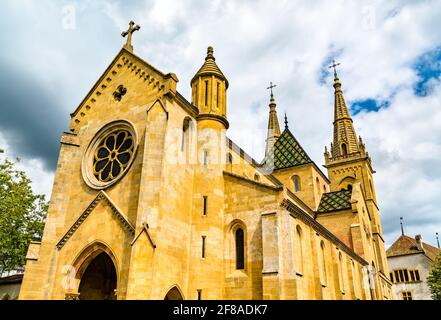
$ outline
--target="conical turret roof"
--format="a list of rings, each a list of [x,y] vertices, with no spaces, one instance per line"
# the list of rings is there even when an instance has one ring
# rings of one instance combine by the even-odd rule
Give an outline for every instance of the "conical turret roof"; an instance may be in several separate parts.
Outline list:
[[[207,55],[205,59],[205,62],[192,79],[191,83],[200,76],[209,75],[214,75],[224,80],[226,84],[226,88],[228,88],[228,81],[220,69],[217,65],[215,61],[215,58],[213,54],[213,49],[211,46],[207,48]]]

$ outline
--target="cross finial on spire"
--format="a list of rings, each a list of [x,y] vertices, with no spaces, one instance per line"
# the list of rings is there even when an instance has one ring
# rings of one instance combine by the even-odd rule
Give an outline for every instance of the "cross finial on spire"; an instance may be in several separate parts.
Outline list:
[[[285,129],[288,129],[288,121],[287,116],[285,111],[284,119],[285,125]]]
[[[125,45],[124,44],[124,48],[131,52],[133,52],[133,47],[131,43],[132,41],[132,34],[136,31],[140,30],[140,26],[138,25],[135,26],[135,23],[132,21],[130,21],[128,30],[127,31],[123,31],[121,34],[122,37],[126,37],[127,35],[127,41]]]
[[[334,70],[334,79],[338,79],[337,73],[336,71],[336,67],[340,65],[340,63],[335,63],[337,62],[333,59],[332,62],[334,63],[327,68],[333,68]]]
[[[273,90],[272,89],[277,86],[271,82],[270,81],[270,86],[266,88],[271,90],[271,99],[275,98],[273,96]]]
[[[404,235],[403,221],[403,217],[400,217],[400,222],[402,235]]]

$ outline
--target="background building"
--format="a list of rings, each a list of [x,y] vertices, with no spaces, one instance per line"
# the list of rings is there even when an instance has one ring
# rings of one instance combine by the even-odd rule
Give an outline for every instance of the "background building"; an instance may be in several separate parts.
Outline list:
[[[390,278],[393,283],[393,291],[396,299],[403,300],[431,300],[431,295],[430,290],[427,284],[427,278],[429,275],[431,266],[437,256],[441,251],[440,249],[423,242],[421,235],[416,235],[414,239],[403,234],[391,245],[391,247],[386,251],[390,270]]]
[[[19,269],[12,270],[8,272],[0,273],[0,300],[14,300],[18,299],[21,286],[23,277],[23,272],[24,272],[23,268]]]

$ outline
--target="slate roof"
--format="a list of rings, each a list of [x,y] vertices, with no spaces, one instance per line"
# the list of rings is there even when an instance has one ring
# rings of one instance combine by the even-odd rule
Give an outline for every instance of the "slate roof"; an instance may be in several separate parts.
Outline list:
[[[304,164],[311,163],[313,162],[308,155],[287,127],[277,139],[270,151],[266,156],[262,164],[266,167],[272,167],[273,161],[274,159],[274,165],[273,169],[282,169]]]
[[[424,242],[423,243],[423,250],[419,249],[417,241],[413,238],[405,235],[401,235],[391,246],[386,252],[388,258],[389,257],[400,256],[404,255],[420,253],[424,254],[433,261],[435,260],[437,255],[441,253],[441,249],[432,246]]]
[[[340,190],[342,191],[331,192],[323,194],[318,208],[316,213],[323,213],[341,210],[350,209],[351,207],[351,200],[352,190]]]

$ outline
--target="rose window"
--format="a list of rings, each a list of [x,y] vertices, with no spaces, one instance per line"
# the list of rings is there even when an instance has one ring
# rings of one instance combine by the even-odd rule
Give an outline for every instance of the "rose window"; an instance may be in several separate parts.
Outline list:
[[[129,121],[123,120],[117,120],[107,124],[98,131],[92,139],[84,153],[81,170],[83,178],[87,185],[94,189],[105,189],[119,181],[128,171],[134,160],[137,152],[138,142],[137,133],[133,125]]]
[[[118,177],[125,169],[128,165],[133,155],[134,147],[134,142],[131,133],[125,130],[119,130],[106,136],[101,142],[97,148],[95,154],[93,166],[93,173],[97,180],[104,182],[110,181]]]

